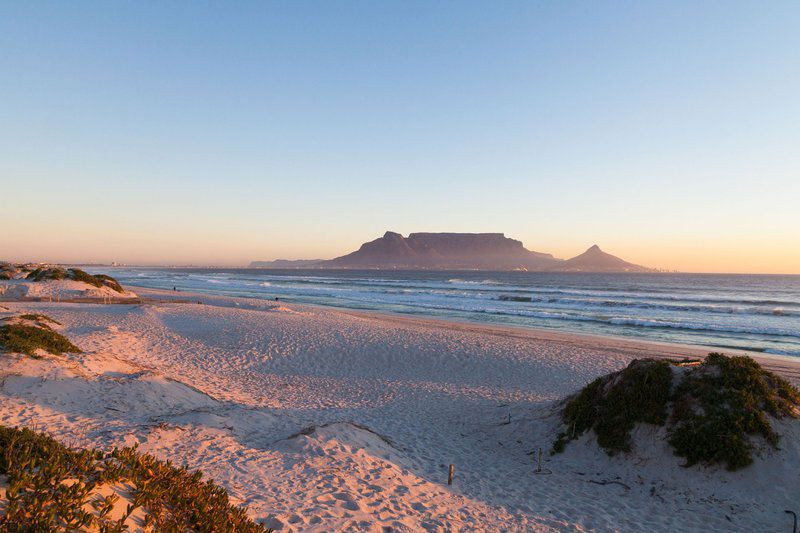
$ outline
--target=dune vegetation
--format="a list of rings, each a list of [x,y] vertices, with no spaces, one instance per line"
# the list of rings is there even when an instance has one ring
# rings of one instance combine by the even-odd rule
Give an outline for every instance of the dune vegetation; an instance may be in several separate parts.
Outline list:
[[[51,267],[47,268],[41,267],[33,270],[27,274],[26,279],[37,282],[48,280],[59,280],[66,279],[68,274],[66,269],[59,267]]]
[[[124,292],[122,286],[112,277],[104,274],[92,275],[82,270],[74,268],[65,269],[60,267],[47,267],[45,268],[38,268],[28,273],[26,278],[35,282],[47,280],[59,280],[68,279],[85,283],[99,288],[106,286],[120,293]]]
[[[100,280],[101,283],[107,286],[120,293],[124,293],[124,290],[117,280],[112,277],[105,274],[98,274],[93,276],[95,279]]]
[[[27,314],[5,319],[0,325],[0,351],[25,354],[37,358],[37,350],[41,349],[51,354],[60,355],[66,352],[71,353],[81,353],[80,349],[59,333],[53,330],[47,323],[59,324],[54,320],[42,314]]]
[[[10,263],[4,261],[0,261],[0,280],[9,280],[13,279],[18,272],[17,267]]]
[[[686,458],[686,466],[697,464],[722,464],[732,471],[751,464],[756,438],[760,438],[773,448],[777,448],[780,436],[773,429],[769,420],[800,416],[800,393],[784,379],[764,369],[752,358],[744,356],[730,357],[713,352],[703,361],[683,362],[647,359],[632,361],[627,368],[596,379],[567,401],[561,415],[565,428],[558,436],[553,446],[553,453],[562,452],[570,441],[590,430],[594,431],[599,445],[610,455],[631,451],[631,432],[638,423],[666,426],[668,441],[676,455]]]
[[[58,325],[62,324],[46,315],[38,313],[28,313],[17,316],[17,318],[24,320],[45,324],[50,323]]]
[[[133,522],[146,531],[234,531],[248,532],[267,531],[265,527],[249,519],[244,508],[231,505],[227,492],[210,480],[203,480],[201,471],[194,472],[139,452],[135,447],[115,449],[108,453],[95,450],[74,450],[66,447],[48,436],[30,430],[0,426],[0,472],[5,482],[5,509],[0,518],[0,531],[86,531],[117,532],[126,531]]]

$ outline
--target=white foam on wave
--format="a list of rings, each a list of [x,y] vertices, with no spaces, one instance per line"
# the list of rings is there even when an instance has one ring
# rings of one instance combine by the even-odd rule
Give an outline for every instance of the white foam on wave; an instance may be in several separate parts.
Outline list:
[[[759,350],[768,345],[793,354],[794,340],[800,338],[800,293],[794,285],[767,287],[763,290],[731,284],[721,289],[691,277],[685,284],[662,285],[658,283],[641,284],[638,277],[613,283],[588,277],[552,280],[546,277],[493,274],[491,278],[470,274],[465,278],[422,273],[400,274],[391,273],[351,277],[339,274],[323,275],[261,275],[226,273],[141,272],[134,269],[125,271],[125,276],[141,285],[160,285],[162,289],[188,282],[187,289],[228,294],[235,289],[238,295],[262,297],[267,292],[301,303],[313,303],[426,315],[476,319],[482,322],[508,322],[510,316],[515,324],[533,327],[554,327],[617,334],[670,339],[679,342],[691,342],[702,335],[704,342],[728,342],[735,337]]]
[[[490,279],[480,280],[466,280],[458,278],[447,279],[447,283],[455,284],[478,285],[506,285],[505,283],[495,280]]]
[[[773,355],[792,357],[792,358],[796,357],[800,357],[800,350],[790,350],[770,349],[766,349],[762,353]]]
[[[800,332],[774,328],[741,327],[737,326],[684,321],[668,321],[656,319],[632,318],[615,317],[608,320],[609,323],[617,325],[677,329],[731,333],[749,334],[758,335],[768,335],[786,337],[795,337],[800,338]]]

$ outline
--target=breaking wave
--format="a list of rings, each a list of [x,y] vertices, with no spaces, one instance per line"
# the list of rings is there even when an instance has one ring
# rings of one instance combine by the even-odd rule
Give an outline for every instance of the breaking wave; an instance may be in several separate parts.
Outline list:
[[[741,349],[794,356],[800,355],[800,276],[593,274],[555,274],[512,272],[482,272],[338,271],[157,269],[119,268],[110,273],[124,284],[216,294],[272,299],[278,297],[284,301],[383,311],[539,328],[543,327],[597,334],[632,336],[666,342]]]

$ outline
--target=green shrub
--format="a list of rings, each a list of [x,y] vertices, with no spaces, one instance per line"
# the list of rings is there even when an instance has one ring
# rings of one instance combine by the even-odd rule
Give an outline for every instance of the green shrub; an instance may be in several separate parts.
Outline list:
[[[103,274],[98,274],[93,276],[107,286],[120,293],[124,293],[124,290],[120,284],[115,279],[110,276]]]
[[[96,277],[82,270],[78,269],[69,269],[69,278],[77,281],[86,283],[92,285],[96,287],[102,287],[103,285],[102,281]]]
[[[675,391],[670,442],[677,455],[687,458],[687,466],[699,463],[725,463],[728,469],[735,470],[748,465],[752,462],[752,450],[751,435],[759,436],[776,448],[780,437],[772,428],[768,417],[796,416],[796,406],[800,406],[800,395],[787,381],[764,369],[750,357],[727,357],[721,354],[713,353],[693,372],[687,374]]]
[[[58,267],[53,267],[51,268],[37,268],[28,273],[25,279],[29,279],[35,282],[38,282],[51,279],[56,280],[66,279],[68,275],[65,269]]]
[[[0,426],[0,474],[8,477],[6,514],[0,517],[0,531],[44,531],[81,530],[120,531],[127,530],[126,520],[138,508],[144,511],[145,529],[152,531],[226,531],[259,532],[268,531],[248,518],[244,509],[231,505],[226,491],[210,480],[203,481],[201,472],[192,472],[139,452],[134,448],[115,449],[109,454],[94,450],[74,450],[67,448],[48,436],[28,430]],[[118,495],[102,497],[94,492],[103,485],[118,486],[131,487],[131,501],[126,507],[122,517],[116,520],[108,518],[118,501]]]
[[[5,324],[0,326],[0,350],[8,352],[22,353],[34,357],[37,349],[42,349],[52,354],[59,355],[65,352],[74,353],[80,353],[81,350],[62,335],[54,331],[45,325]]]
[[[55,280],[69,279],[85,283],[99,288],[105,286],[107,286],[120,293],[124,292],[122,286],[112,277],[104,274],[92,275],[80,269],[75,268],[71,268],[67,270],[59,267],[51,267],[49,268],[38,268],[30,272],[26,278],[36,282],[52,279]]]
[[[750,438],[757,435],[776,448],[779,438],[770,425],[769,418],[796,417],[800,411],[800,393],[785,380],[766,370],[750,357],[728,357],[713,352],[704,361],[690,364],[651,360],[633,361],[626,369],[596,379],[568,401],[562,413],[565,430],[559,433],[553,446],[554,454],[563,451],[568,442],[588,430],[594,430],[599,445],[611,455],[620,451],[630,451],[630,434],[638,422],[668,427],[668,439],[676,454],[687,459],[686,465],[722,463],[732,471],[752,463],[753,445]],[[685,367],[673,371],[673,364]],[[677,382],[673,387],[673,375]]]
[[[563,450],[565,443],[592,428],[596,431],[598,443],[610,454],[630,450],[630,435],[636,423],[647,423],[657,425],[663,425],[667,418],[667,403],[669,399],[672,376],[668,361],[644,360],[634,360],[625,370],[596,379],[585,388],[565,406],[563,417],[568,433],[561,434],[554,447],[555,451]]]

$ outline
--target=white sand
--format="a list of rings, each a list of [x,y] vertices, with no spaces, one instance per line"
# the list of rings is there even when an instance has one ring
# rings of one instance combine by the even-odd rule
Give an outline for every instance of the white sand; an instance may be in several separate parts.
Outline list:
[[[766,450],[754,465],[737,473],[682,467],[650,430],[639,430],[635,454],[609,458],[585,437],[569,445],[565,454],[545,457],[539,474],[532,451],[551,448],[557,422],[553,402],[601,374],[624,367],[633,357],[697,354],[697,349],[616,340],[408,319],[262,301],[139,290],[140,295],[165,301],[140,305],[103,305],[32,302],[3,303],[11,311],[43,312],[64,324],[62,331],[86,353],[38,360],[14,355],[0,358],[0,424],[42,428],[68,444],[105,447],[139,442],[142,450],[202,470],[227,488],[237,503],[248,504],[250,515],[282,530],[379,530],[387,525],[402,530],[690,530],[789,531],[792,519],[784,509],[800,510],[800,422],[781,423],[782,451]],[[797,383],[800,367],[791,361],[771,360],[769,364]],[[446,485],[448,464],[455,464],[455,483]],[[201,300],[206,304],[169,302],[174,298]]]
[[[12,280],[0,280],[0,301],[10,301],[27,299],[61,301],[86,299],[91,300],[97,300],[110,299],[114,301],[126,299],[136,299],[138,295],[128,289],[121,293],[107,286],[98,287],[82,282],[68,279],[58,280],[44,280],[35,282],[24,279],[14,279]]]

